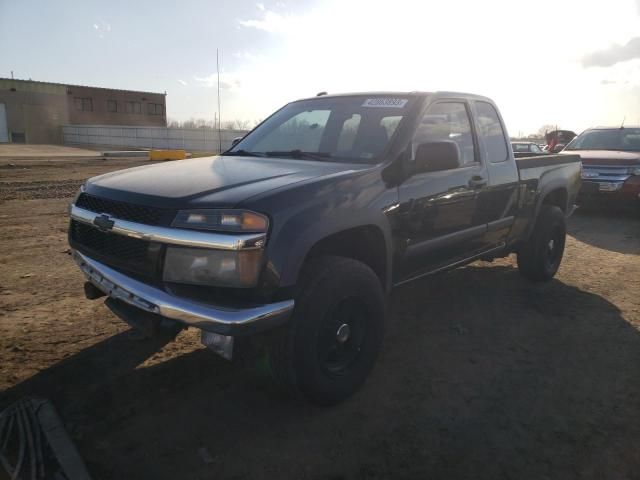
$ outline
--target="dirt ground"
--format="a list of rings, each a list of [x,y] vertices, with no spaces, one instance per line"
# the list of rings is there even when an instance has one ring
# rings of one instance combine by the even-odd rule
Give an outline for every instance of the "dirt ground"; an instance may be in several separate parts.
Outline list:
[[[57,145],[37,145],[15,144],[8,144],[4,143],[0,145],[0,158],[4,159],[11,158],[38,158],[42,159],[44,157],[56,159],[59,158],[63,159],[73,157],[100,157],[100,152],[94,149],[90,148],[85,149],[76,147]]]
[[[351,400],[331,409],[319,409],[282,395],[272,384],[263,363],[248,365],[225,362],[202,347],[195,331],[184,332],[173,342],[141,339],[97,301],[85,300],[82,291],[83,280],[67,253],[66,233],[68,200],[85,177],[143,162],[138,160],[64,159],[52,161],[0,159],[0,408],[24,395],[38,395],[53,400],[95,479],[261,479],[380,479],[399,478],[460,479],[629,479],[640,476],[640,219],[621,214],[579,212],[570,219],[567,250],[558,278],[545,285],[532,285],[519,276],[512,258],[474,265],[410,284],[393,293],[383,354],[367,383]]]

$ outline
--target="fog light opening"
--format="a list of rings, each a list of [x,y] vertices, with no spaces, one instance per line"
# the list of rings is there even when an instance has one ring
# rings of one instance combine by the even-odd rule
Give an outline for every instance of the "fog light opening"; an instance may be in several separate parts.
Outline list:
[[[232,360],[233,351],[234,337],[201,330],[201,343],[215,353],[228,360]]]

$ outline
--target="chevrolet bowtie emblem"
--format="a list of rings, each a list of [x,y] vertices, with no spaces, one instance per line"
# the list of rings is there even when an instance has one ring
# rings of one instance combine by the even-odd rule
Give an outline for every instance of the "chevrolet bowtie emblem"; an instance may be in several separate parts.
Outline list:
[[[103,231],[108,231],[112,229],[115,223],[113,220],[111,220],[109,216],[105,214],[103,214],[98,216],[93,220],[93,224]]]

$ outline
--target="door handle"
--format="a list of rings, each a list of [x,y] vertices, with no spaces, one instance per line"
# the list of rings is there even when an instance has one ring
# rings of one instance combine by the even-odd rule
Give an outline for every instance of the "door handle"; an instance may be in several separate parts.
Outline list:
[[[469,181],[468,183],[469,187],[475,188],[479,188],[483,187],[487,185],[487,179],[480,176],[473,176]]]

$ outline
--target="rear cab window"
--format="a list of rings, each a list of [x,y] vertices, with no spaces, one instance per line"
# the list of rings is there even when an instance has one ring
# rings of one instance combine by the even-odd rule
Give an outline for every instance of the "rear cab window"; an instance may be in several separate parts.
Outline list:
[[[478,135],[482,144],[484,144],[487,161],[494,163],[502,162],[508,160],[508,152],[505,133],[496,110],[490,103],[483,101],[475,101],[476,115],[476,122],[478,129]]]

